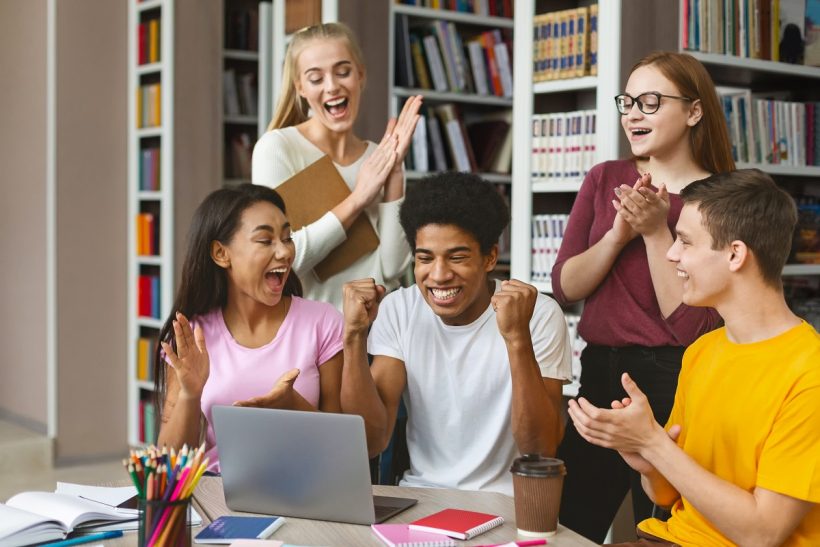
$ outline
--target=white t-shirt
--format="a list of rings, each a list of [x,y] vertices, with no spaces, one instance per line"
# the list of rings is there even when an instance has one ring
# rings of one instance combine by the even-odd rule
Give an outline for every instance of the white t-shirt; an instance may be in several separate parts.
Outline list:
[[[410,260],[410,250],[399,222],[399,209],[403,199],[385,203],[378,200],[365,209],[364,213],[377,232],[380,242],[379,247],[373,252],[362,257],[348,268],[321,282],[312,269],[346,238],[346,233],[339,219],[329,211],[318,220],[293,234],[296,250],[293,267],[302,282],[306,299],[328,302],[342,310],[342,286],[348,281],[365,278],[371,278],[391,289],[397,286],[399,277],[405,272]],[[325,155],[322,151],[300,133],[295,126],[266,132],[255,145],[252,158],[252,183],[275,188]],[[366,151],[358,160],[348,166],[334,165],[351,190],[355,187],[356,177],[364,161],[378,146],[369,141]]]
[[[519,453],[512,434],[511,417],[512,385],[509,360],[505,343],[498,330],[495,313],[491,305],[474,323],[463,326],[450,326],[443,323],[424,300],[417,286],[397,290],[384,298],[369,336],[368,351],[374,355],[384,355],[404,361],[408,383],[402,396],[408,412],[407,441],[411,467],[404,475],[401,485],[497,491],[512,496],[512,479],[508,469]],[[571,377],[571,347],[566,323],[558,303],[546,296],[538,295],[530,327],[535,356],[542,376],[568,382]]]

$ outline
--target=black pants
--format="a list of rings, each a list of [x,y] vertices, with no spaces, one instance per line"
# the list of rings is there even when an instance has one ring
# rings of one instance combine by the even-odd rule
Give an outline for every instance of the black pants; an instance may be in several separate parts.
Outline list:
[[[642,489],[640,475],[629,467],[615,450],[598,447],[587,442],[578,433],[570,419],[557,456],[564,460],[567,470],[564,485],[559,519],[562,524],[599,544],[603,541],[615,515],[627,492],[631,488],[634,514],[636,523],[651,516],[653,505]],[[626,396],[621,383],[621,373],[627,372],[647,396],[655,418],[660,424],[665,425],[673,405],[684,347],[649,347],[633,346],[620,348],[597,346],[588,346],[582,353],[581,389],[579,393],[597,407],[610,408],[610,403]]]

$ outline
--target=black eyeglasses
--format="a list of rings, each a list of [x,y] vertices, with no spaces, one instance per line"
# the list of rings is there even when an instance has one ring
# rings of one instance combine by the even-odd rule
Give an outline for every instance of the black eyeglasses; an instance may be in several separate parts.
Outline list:
[[[637,97],[633,97],[626,93],[618,95],[614,97],[617,108],[621,115],[625,115],[629,113],[636,102],[639,109],[643,114],[653,114],[659,110],[662,97],[688,101],[694,100],[689,97],[666,95],[656,92],[648,92],[642,94]]]

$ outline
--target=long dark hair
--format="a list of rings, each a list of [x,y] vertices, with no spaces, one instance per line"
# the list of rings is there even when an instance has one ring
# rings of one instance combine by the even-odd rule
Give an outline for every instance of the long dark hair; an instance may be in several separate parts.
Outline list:
[[[269,202],[286,214],[284,201],[276,191],[266,186],[243,184],[233,187],[216,190],[207,196],[194,213],[189,231],[185,258],[182,269],[180,284],[171,312],[160,330],[159,339],[175,347],[173,324],[176,312],[180,312],[190,319],[198,315],[203,315],[217,308],[223,308],[227,305],[228,287],[227,275],[224,269],[216,264],[211,257],[211,245],[214,240],[225,245],[229,244],[239,227],[242,215],[246,209],[258,202]],[[161,348],[157,343],[154,364],[156,421],[160,425],[166,390],[165,364]],[[294,272],[290,271],[283,290],[283,296],[302,296],[302,284]]]

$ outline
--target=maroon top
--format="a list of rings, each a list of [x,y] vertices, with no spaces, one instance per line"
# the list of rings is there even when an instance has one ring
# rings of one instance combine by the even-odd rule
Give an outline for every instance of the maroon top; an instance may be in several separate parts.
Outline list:
[[[620,347],[634,345],[650,347],[663,346],[687,346],[703,334],[717,327],[722,319],[713,308],[697,308],[681,304],[666,320],[662,317],[654,290],[643,239],[639,236],[628,243],[616,259],[610,271],[595,291],[586,298],[578,332],[590,344]],[[568,303],[560,284],[561,269],[568,259],[580,254],[599,241],[612,226],[616,212],[611,202],[615,197],[614,188],[622,184],[633,185],[640,175],[632,160],[618,160],[598,164],[589,171],[575,201],[552,274],[552,288],[556,300],[564,306]],[[682,208],[682,201],[678,194],[670,194],[669,228],[673,232]]]

